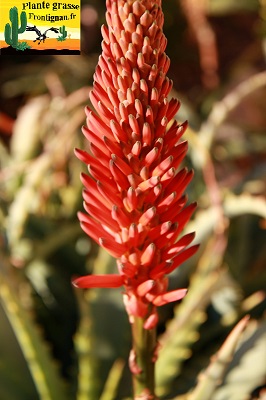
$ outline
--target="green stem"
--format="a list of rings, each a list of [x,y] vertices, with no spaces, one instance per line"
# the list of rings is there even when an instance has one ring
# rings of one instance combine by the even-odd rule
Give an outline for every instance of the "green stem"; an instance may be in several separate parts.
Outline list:
[[[131,367],[133,366],[132,370],[134,399],[142,398],[154,400],[156,399],[155,390],[155,380],[154,375],[155,365],[156,349],[157,345],[156,338],[156,328],[150,330],[144,329],[144,324],[145,320],[141,318],[136,317],[132,325],[133,349],[132,354],[133,360],[130,360]]]

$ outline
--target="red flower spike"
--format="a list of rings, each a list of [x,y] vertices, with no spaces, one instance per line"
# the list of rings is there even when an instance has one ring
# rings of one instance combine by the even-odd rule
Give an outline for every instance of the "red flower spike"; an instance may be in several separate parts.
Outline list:
[[[152,280],[147,280],[139,285],[136,290],[137,294],[141,297],[144,297],[147,293],[151,291],[154,286],[155,282]]]
[[[118,123],[118,122],[113,119],[111,119],[110,122],[110,127],[115,138],[118,139],[117,141],[127,142],[128,138],[126,134],[123,130]]]
[[[88,190],[84,189],[83,192],[83,198],[86,204],[92,205],[98,208],[100,203],[102,208],[108,213],[111,208],[107,200],[98,193],[97,192],[95,196],[93,193],[95,191],[88,192]]]
[[[131,318],[135,316],[141,317],[142,318],[146,316],[148,311],[148,303],[143,301],[141,297],[137,297],[135,294],[131,293],[126,293],[123,297],[125,306],[128,313]]]
[[[138,188],[142,191],[146,191],[151,188],[152,188],[157,185],[160,181],[159,177],[155,176],[154,176],[150,178],[140,183],[139,182]]]
[[[173,162],[173,155],[169,156],[164,160],[153,170],[152,175],[155,176],[160,176],[164,174],[170,167]]]
[[[116,205],[120,207],[122,207],[122,202],[120,197],[118,193],[118,191],[108,190],[108,187],[106,187],[106,183],[104,186],[100,181],[97,181],[97,185],[98,191],[110,204],[112,208],[113,205]]]
[[[128,278],[133,278],[137,271],[136,270],[136,266],[128,262],[126,263],[119,263],[118,261],[117,266],[118,264],[118,269],[121,275],[123,275],[127,277]]]
[[[137,155],[138,157],[141,151],[141,143],[140,141],[136,141],[132,147],[132,154],[137,157]]]
[[[147,204],[153,204],[162,192],[162,186],[160,183],[153,188],[153,191],[149,191],[151,192],[146,196],[146,200]]]
[[[128,189],[129,185],[128,179],[127,178],[123,173],[116,165],[113,160],[110,160],[110,170],[112,174],[114,179],[117,183],[120,188],[126,190]]]
[[[146,120],[150,125],[154,124],[154,114],[153,110],[150,105],[147,105],[146,115],[144,116],[146,116]]]
[[[131,184],[129,185],[135,189],[137,189],[138,185],[141,183],[142,179],[140,176],[135,173],[131,173],[133,174],[127,176],[128,182]],[[140,189],[139,187],[138,189]]]
[[[102,212],[102,210],[99,206],[99,208],[92,205],[88,205],[88,204],[84,202],[83,204],[84,208],[89,215],[91,216],[98,222],[103,226],[104,225],[108,226],[111,230],[112,228],[114,232],[118,232],[119,230],[119,226],[115,220],[113,220],[109,219],[109,216],[107,212]]]
[[[109,150],[111,154],[115,154],[121,157],[122,159],[124,156],[124,155],[121,148],[120,147],[115,141],[111,140],[105,136],[103,136],[103,140],[105,145]]]
[[[121,275],[117,275],[113,274],[115,275],[91,275],[83,277],[81,277],[76,279],[72,282],[75,287],[82,288],[115,288],[120,287],[123,285],[124,281],[123,277]]]
[[[157,280],[161,278],[166,274],[168,274],[168,272],[172,266],[173,265],[173,261],[171,260],[166,260],[168,261],[163,261],[163,262],[159,264],[154,268],[150,271],[150,278],[156,281]]]
[[[114,154],[112,154],[111,157],[115,164],[123,173],[123,174],[128,175],[132,172],[132,170],[128,164],[122,159],[118,156]]]
[[[140,219],[139,218],[139,223],[144,226],[148,225],[152,220],[156,214],[156,207],[153,206],[143,213]]]
[[[90,151],[94,158],[98,159],[102,165],[107,166],[108,166],[109,162],[109,159],[110,153],[108,153],[108,156],[104,154],[101,150],[92,143],[90,143]]]
[[[99,244],[110,253],[113,257],[117,258],[121,257],[122,254],[126,252],[126,247],[114,241],[112,241],[106,238],[99,238]]]
[[[135,190],[134,188],[130,187],[127,192],[127,197],[124,197],[123,201],[124,207],[128,212],[132,212],[137,204]]]
[[[136,224],[134,223],[132,223],[129,228],[129,236],[130,244],[132,247],[136,247],[138,245],[139,239],[139,232]]]
[[[114,205],[111,212],[112,218],[119,223],[120,227],[129,227],[130,223],[131,225],[131,220],[129,216],[120,208],[115,205]]]
[[[152,261],[154,257],[156,249],[156,246],[153,244],[155,243],[150,243],[143,252],[141,256],[141,265],[144,267],[146,267],[151,264]]]
[[[194,245],[184,250],[180,253],[178,253],[175,257],[171,257],[173,258],[173,263],[172,265],[165,273],[169,274],[177,268],[189,258],[193,256],[195,254],[199,247],[199,245]]]
[[[110,154],[109,150],[108,150],[104,144],[104,143],[101,138],[102,136],[101,137],[97,137],[96,133],[94,133],[84,126],[83,128],[82,126],[82,131],[87,140],[92,143],[102,151],[105,155],[109,156]]]
[[[187,289],[180,289],[178,290],[177,290],[165,293],[158,296],[153,300],[153,304],[156,306],[161,306],[166,304],[170,302],[181,300],[187,293]]]
[[[173,241],[173,237],[175,237],[176,233],[176,225],[178,224],[171,224],[171,227],[168,232],[167,232],[155,240],[154,242],[158,250],[159,248],[160,252],[161,250],[169,245],[170,244],[168,243]]]
[[[178,200],[182,194],[187,186],[190,182],[193,176],[193,172],[191,171],[188,172],[186,168],[183,168],[183,169],[179,171],[171,182],[172,183],[168,184],[166,189],[165,190],[165,196],[167,196],[173,192],[174,191],[176,192]]]
[[[158,314],[156,308],[169,302],[180,300],[186,293],[185,288],[167,292],[168,282],[167,275],[184,262],[197,251],[198,245],[190,245],[194,238],[194,232],[182,236],[182,230],[190,219],[196,207],[193,203],[187,206],[187,197],[185,191],[193,176],[194,172],[179,168],[187,152],[187,142],[179,142],[187,127],[187,121],[179,125],[174,118],[180,106],[180,101],[168,97],[173,83],[166,75],[171,62],[165,53],[167,41],[162,31],[164,19],[161,0],[106,0],[106,18],[108,26],[103,26],[101,30],[103,35],[102,52],[95,71],[93,88],[90,94],[90,100],[96,112],[86,107],[87,126],[83,128],[84,137],[89,141],[88,151],[75,150],[77,157],[88,166],[90,176],[83,174],[81,179],[85,189],[83,195],[86,214],[78,213],[83,230],[101,246],[117,259],[118,275],[87,276],[76,279],[73,284],[81,288],[100,287],[117,287],[124,286],[124,301],[131,323],[136,316],[144,319],[144,329],[153,329],[158,322]]]
[[[158,225],[150,230],[149,235],[150,239],[153,240],[160,240],[161,237],[169,231],[172,225],[172,223],[171,221],[167,221],[160,225]]]
[[[81,227],[84,232],[99,244],[99,236],[104,234],[101,228],[102,227],[98,228],[98,226],[95,230],[95,226],[91,225],[93,224],[88,224],[87,221],[85,222],[82,221],[82,217],[80,216],[79,215],[80,223]]]
[[[144,324],[144,328],[148,330],[155,328],[158,323],[159,319],[158,314],[156,311],[149,315]]]

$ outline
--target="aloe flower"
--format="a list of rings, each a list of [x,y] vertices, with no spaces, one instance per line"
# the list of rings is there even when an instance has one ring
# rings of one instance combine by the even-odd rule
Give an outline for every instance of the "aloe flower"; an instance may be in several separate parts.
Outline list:
[[[144,326],[148,329],[154,327],[158,320],[156,307],[182,298],[185,294],[185,289],[167,292],[168,280],[167,275],[177,268],[181,263],[194,254],[198,246],[187,247],[194,238],[194,232],[180,237],[181,232],[195,209],[195,203],[186,206],[187,198],[184,192],[194,173],[179,167],[187,152],[187,141],[180,141],[188,123],[179,124],[173,119],[181,104],[175,99],[168,100],[167,97],[172,87],[172,82],[166,75],[170,62],[164,51],[167,41],[162,31],[163,17],[160,0],[107,0],[107,11],[106,16],[108,27],[102,26],[102,52],[95,72],[93,89],[90,93],[90,99],[97,113],[86,107],[87,127],[83,127],[83,132],[89,143],[89,152],[76,149],[76,155],[88,165],[89,175],[82,174],[84,206],[87,213],[78,213],[82,229],[101,246],[117,259],[119,275],[91,275],[79,278],[73,283],[80,288],[125,286],[124,302],[131,321],[137,316],[147,319]]]
[[[162,30],[164,19],[160,0],[107,0],[106,26],[102,27],[102,52],[95,72],[93,89],[90,93],[90,100],[96,112],[86,107],[87,126],[82,128],[88,143],[88,152],[75,149],[77,157],[88,165],[89,175],[83,174],[81,178],[85,188],[83,193],[85,213],[78,213],[82,229],[101,246],[117,259],[118,274],[106,275],[91,275],[78,278],[74,281],[74,285],[81,288],[104,287],[109,288],[124,287],[123,296],[126,309],[132,324],[138,319],[143,320],[143,330],[153,330],[158,322],[157,307],[173,301],[180,300],[186,293],[186,289],[168,291],[168,275],[196,252],[198,245],[189,246],[194,238],[194,232],[181,236],[183,228],[189,220],[196,207],[195,202],[187,206],[187,197],[184,193],[193,176],[193,172],[180,167],[187,151],[187,141],[180,141],[188,123],[179,124],[174,118],[180,106],[179,100],[167,98],[174,83],[166,76],[170,63],[165,53],[167,41]],[[133,359],[132,370],[138,368]]]

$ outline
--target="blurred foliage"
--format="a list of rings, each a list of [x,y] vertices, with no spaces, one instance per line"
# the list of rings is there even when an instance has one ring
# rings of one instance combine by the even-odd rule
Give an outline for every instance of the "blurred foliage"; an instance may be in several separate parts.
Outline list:
[[[169,0],[163,2],[165,14],[165,32],[168,39],[167,53],[171,59],[170,77],[174,80],[174,95],[181,99],[182,107],[177,117],[181,120],[189,119],[190,127],[186,135],[191,147],[185,163],[195,170],[195,177],[189,189],[189,199],[198,201],[198,208],[188,230],[196,230],[201,247],[199,253],[172,275],[170,283],[173,288],[189,286],[189,292],[181,304],[161,307],[158,331],[160,346],[156,373],[159,399],[194,400],[231,400],[262,399],[265,394],[266,323],[265,319],[266,259],[266,201],[266,110],[265,106],[266,86],[265,58],[266,50],[266,0],[203,0]],[[115,261],[83,234],[77,221],[76,212],[82,208],[80,174],[83,167],[73,154],[73,147],[86,147],[79,129],[85,119],[83,110],[85,106],[100,48],[100,26],[104,21],[105,0],[83,1],[82,16],[82,40],[83,56],[69,56],[3,57],[0,67],[0,253],[0,400],[74,400],[124,400],[130,398],[131,382],[127,359],[130,348],[130,328],[123,307],[120,290],[105,290],[75,291],[71,285],[71,279],[80,274],[114,272]]]

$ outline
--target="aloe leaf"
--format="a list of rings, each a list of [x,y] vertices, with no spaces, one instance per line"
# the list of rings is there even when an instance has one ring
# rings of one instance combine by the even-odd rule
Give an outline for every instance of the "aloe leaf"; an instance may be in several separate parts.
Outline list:
[[[249,317],[245,316],[235,327],[229,335],[217,354],[213,357],[211,362],[205,372],[199,376],[198,384],[192,392],[188,397],[188,400],[212,400],[214,391],[221,381],[225,372],[225,371],[231,360],[235,351],[238,342],[242,334],[248,323]]]
[[[92,400],[99,397],[100,390],[99,367],[99,361],[95,354],[94,349],[97,348],[96,337],[93,332],[93,320],[91,316],[91,311],[88,296],[82,296],[82,293],[77,293],[80,312],[80,324],[74,339],[75,348],[78,358],[78,377],[77,394],[76,396],[77,400]]]
[[[10,145],[11,156],[14,162],[20,162],[34,158],[38,153],[41,147],[41,139],[42,131],[41,133],[42,120],[47,110],[50,101],[49,96],[45,95],[36,97],[27,102],[27,103],[20,111],[14,125],[13,132]],[[25,140],[25,126],[27,126],[27,140]]]
[[[256,0],[242,0],[241,2],[237,1],[227,0],[218,0],[220,1],[215,0],[217,1],[212,1],[208,2],[208,12],[212,15],[224,15],[224,16],[229,14],[234,13],[241,11],[243,12],[246,11],[251,11],[255,12],[258,10],[259,4]]]
[[[100,400],[115,400],[118,389],[118,387],[120,380],[121,379],[125,364],[124,360],[120,359],[119,359],[114,362],[114,363],[109,373],[109,375],[105,384],[104,389],[101,395]]]
[[[231,193],[228,193],[225,199],[224,206],[225,214],[230,218],[240,215],[245,214],[252,214],[260,216],[258,217],[266,218],[266,205],[265,198],[261,196],[256,197],[246,193],[240,194],[242,195],[237,196]]]
[[[23,235],[24,228],[32,205],[32,200],[36,198],[36,194],[37,190],[41,183],[46,172],[50,165],[50,161],[49,157],[45,154],[41,155],[31,166],[28,170],[27,176],[24,182],[23,186],[21,186],[17,192],[14,200],[9,209],[9,214],[7,218],[7,233],[11,248],[12,248],[16,245]]]
[[[65,386],[61,378],[53,360],[50,356],[49,352],[38,332],[34,324],[27,313],[20,304],[20,302],[14,290],[4,276],[1,273],[0,278],[0,301],[20,346],[26,361],[37,391],[41,400],[65,400],[68,398]]]
[[[232,218],[241,215],[249,214],[256,215],[262,218],[266,218],[266,206],[265,199],[261,196],[256,197],[248,194],[243,193],[239,195],[235,195],[228,191],[224,198],[223,204],[223,208],[225,217]],[[197,241],[202,242],[211,235],[215,227],[218,223],[220,218],[218,209],[214,207],[210,207],[207,209],[198,211],[193,221],[189,222],[184,232],[197,231]]]
[[[204,286],[199,285],[198,290],[190,288],[187,296],[176,310],[174,317],[168,325],[165,333],[159,341],[161,345],[159,352],[159,357],[156,366],[156,375],[157,391],[160,396],[168,394],[174,379],[180,372],[184,361],[191,356],[191,347],[193,343],[198,340],[198,331],[199,327],[206,319],[205,309],[210,300],[211,295],[217,288],[219,277],[215,274],[211,274],[206,280]]]
[[[266,373],[265,353],[266,349],[265,345],[266,341],[266,321],[260,322],[252,320],[248,325],[243,335],[243,338],[240,343],[223,381],[220,387],[216,389],[213,395],[212,400],[232,399],[237,397],[240,400],[244,400],[249,398],[251,392],[256,388],[264,384]]]
[[[23,400],[37,398],[37,394],[29,371],[21,350],[0,302],[0,325],[1,327],[0,334],[0,396],[1,400]]]

